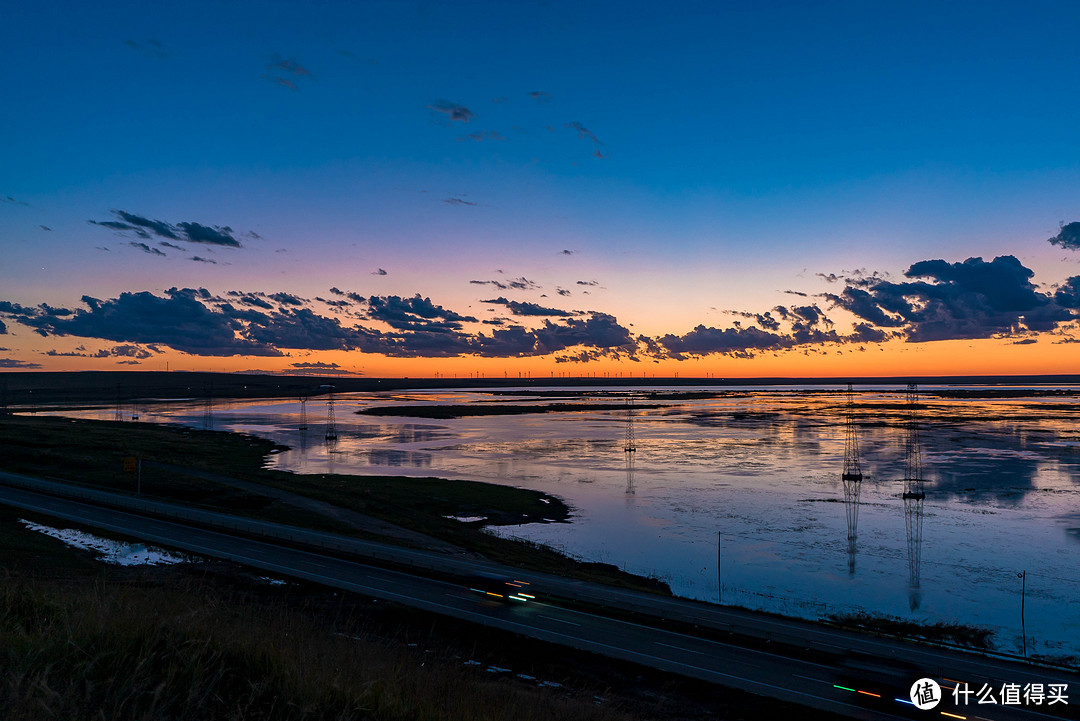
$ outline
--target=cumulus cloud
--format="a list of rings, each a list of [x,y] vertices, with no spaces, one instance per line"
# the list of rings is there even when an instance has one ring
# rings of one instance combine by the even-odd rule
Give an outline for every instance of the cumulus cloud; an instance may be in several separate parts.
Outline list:
[[[88,220],[89,223],[121,232],[129,232],[147,241],[155,236],[169,240],[239,248],[242,244],[233,236],[234,230],[228,226],[207,226],[194,222],[181,222],[175,225],[159,220],[148,218],[121,210],[111,211],[119,219],[107,221]]]
[[[461,329],[461,322],[477,322],[476,318],[459,314],[432,303],[430,299],[416,295],[411,298],[403,298],[399,296],[372,296],[367,299],[368,310],[367,317],[371,319],[385,322],[397,329],[436,332]]]
[[[1038,290],[1030,281],[1034,273],[1013,256],[999,256],[989,263],[978,257],[970,258],[961,263],[949,263],[943,260],[920,261],[910,266],[905,275],[910,281],[897,283],[880,279],[854,286],[850,284],[839,294],[825,294],[827,299],[874,326],[899,329],[907,341],[918,342],[939,340],[986,338],[998,335],[1010,335],[1024,330],[1049,331],[1076,316],[1069,310],[1070,284],[1061,293],[1061,300]]]
[[[444,114],[452,121],[468,123],[473,119],[474,113],[466,107],[460,104],[444,100],[441,100],[436,103],[426,106],[431,110],[438,113]]]
[[[538,316],[571,317],[575,313],[557,309],[544,307],[534,303],[513,301],[500,296],[494,299],[482,300],[479,302],[490,304],[503,305],[507,307],[513,315],[522,316]]]
[[[1051,244],[1057,245],[1069,250],[1080,250],[1080,222],[1071,222],[1067,224],[1062,223],[1058,234],[1048,239]]]

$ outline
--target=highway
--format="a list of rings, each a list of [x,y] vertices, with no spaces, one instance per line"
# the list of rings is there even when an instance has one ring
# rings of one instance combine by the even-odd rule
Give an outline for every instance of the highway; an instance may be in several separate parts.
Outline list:
[[[656,597],[567,580],[561,589],[539,574],[501,569],[501,573],[532,582],[538,590],[534,602],[509,604],[471,590],[468,583],[433,579],[417,571],[406,572],[283,544],[0,485],[2,503],[206,556],[229,560],[266,571],[318,583],[642,665],[860,719],[922,718],[1029,719],[1077,718],[1074,705],[1028,706],[978,705],[974,695],[967,706],[953,707],[947,688],[945,701],[933,711],[923,711],[889,697],[907,698],[907,688],[888,690],[889,669],[915,671],[950,687],[952,679],[966,681],[975,692],[986,682],[999,689],[1002,683],[1068,684],[1070,692],[1080,692],[1077,675],[937,649],[842,633],[827,628],[678,600]],[[611,616],[599,605],[566,607],[558,602],[560,597],[580,600],[581,596],[613,609],[650,602],[656,613]],[[709,627],[708,638],[693,634],[690,622]],[[737,626],[755,628],[752,634],[718,632]],[[488,575],[497,564],[477,564]],[[678,631],[660,618],[679,620]]]

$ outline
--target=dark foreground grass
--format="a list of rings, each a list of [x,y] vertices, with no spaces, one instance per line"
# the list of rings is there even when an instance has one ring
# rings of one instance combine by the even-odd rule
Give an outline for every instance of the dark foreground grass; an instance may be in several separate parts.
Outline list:
[[[9,720],[80,719],[402,719],[621,719],[629,716],[576,698],[478,677],[465,666],[425,662],[407,646],[365,639],[362,619],[341,618],[332,623],[309,611],[271,602],[245,603],[205,583],[186,583],[175,589],[97,583],[59,584],[9,580],[0,591],[0,715]]]

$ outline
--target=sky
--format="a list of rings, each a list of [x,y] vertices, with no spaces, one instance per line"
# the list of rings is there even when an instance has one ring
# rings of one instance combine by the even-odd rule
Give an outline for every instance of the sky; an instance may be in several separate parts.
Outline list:
[[[384,376],[844,376],[1075,373],[1080,366],[1080,62],[1075,51],[1080,5],[1070,2],[774,2],[658,4],[629,2],[105,2],[16,3],[0,25],[0,230],[0,370],[217,370]]]

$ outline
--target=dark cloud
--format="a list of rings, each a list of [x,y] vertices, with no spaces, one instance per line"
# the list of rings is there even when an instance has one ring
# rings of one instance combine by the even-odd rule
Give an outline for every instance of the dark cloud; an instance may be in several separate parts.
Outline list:
[[[560,254],[565,255],[573,255],[575,251],[566,249],[565,249],[560,252]]]
[[[532,91],[529,93],[529,97],[539,102],[546,102],[553,98],[551,94],[544,91]]]
[[[298,296],[284,292],[276,292],[278,293],[269,294],[267,297],[283,305],[302,306],[308,301]]]
[[[1063,308],[1076,309],[1080,309],[1080,276],[1074,276],[1069,278],[1062,284],[1057,289],[1054,295],[1054,299],[1057,304]]]
[[[587,286],[592,287],[599,286],[599,282],[595,281],[596,280],[590,281],[586,281],[578,280],[575,284],[582,286]]]
[[[479,334],[473,342],[475,352],[486,357],[529,356],[546,355],[576,346],[605,349],[630,355],[638,348],[628,329],[618,324],[614,317],[603,313],[595,313],[587,319],[570,319],[563,323],[554,323],[548,321],[541,327],[531,331],[519,326],[493,330],[490,336]]]
[[[465,200],[459,197],[448,197],[443,199],[443,202],[453,205],[478,206],[478,203]]]
[[[22,201],[16,199],[9,195],[7,195],[0,198],[0,202],[27,207],[29,207],[29,203]]]
[[[476,131],[463,136],[458,136],[458,141],[467,141],[482,142],[488,140],[506,140],[505,136],[498,132],[489,130],[490,131]]]
[[[44,355],[51,357],[67,357],[102,358],[120,357],[144,359],[152,357],[152,353],[148,349],[135,345],[120,345],[109,349],[101,349],[95,352],[88,352],[80,345],[76,351],[62,352],[55,350],[45,351]]]
[[[131,241],[127,244],[133,247],[138,248],[149,254],[164,257],[166,257],[166,254],[157,248],[152,248],[146,243],[135,241]]]
[[[370,274],[380,276],[384,276],[388,275],[388,273],[385,269],[381,268],[376,268],[378,269],[374,271]]]
[[[792,290],[784,290],[783,293],[800,297],[808,297],[808,294],[804,292]]]
[[[52,228],[48,226],[44,225],[38,225],[40,226],[38,227],[44,231],[52,231]]]
[[[296,83],[289,79],[270,75],[262,75],[263,78],[279,86],[287,88],[294,91],[298,91],[298,87]]]
[[[470,284],[483,285],[490,285],[500,290],[516,289],[517,290],[532,290],[541,288],[540,285],[524,277],[520,277],[510,280],[503,281],[495,280],[489,280],[485,281],[477,280],[469,280]]]
[[[438,332],[461,329],[461,322],[477,322],[476,318],[459,314],[432,303],[429,298],[423,298],[418,294],[411,298],[403,298],[399,296],[372,296],[367,299],[368,310],[367,318],[382,321],[399,330]]]
[[[162,43],[158,40],[154,38],[150,38],[140,43],[128,38],[124,42],[125,45],[149,57],[153,57],[159,59],[166,59],[171,56],[165,49]]]
[[[186,252],[185,249],[180,246],[174,244],[167,241],[161,241],[157,244],[160,246],[182,251],[182,252]]]
[[[558,295],[566,297],[571,295],[571,291],[558,287],[557,286],[556,291]]]
[[[194,256],[189,260],[196,262],[200,262],[213,264],[217,264],[217,261],[212,259],[200,257],[201,256]]]
[[[1048,239],[1051,244],[1058,245],[1069,250],[1080,250],[1080,222],[1073,222],[1061,225],[1059,233],[1055,236]]]
[[[345,292],[336,287],[331,287],[329,290],[330,293],[334,295],[343,296],[345,295]]]
[[[534,303],[526,302],[520,302],[509,300],[503,297],[492,299],[479,301],[490,304],[503,305],[507,307],[513,315],[520,316],[539,316],[570,317],[576,314],[567,311],[551,308],[547,308]]]
[[[822,279],[831,284],[842,280],[842,277],[834,273],[825,274],[820,272],[814,274]]]
[[[266,65],[268,70],[290,74],[297,76],[311,76],[311,73],[297,61],[290,59],[285,59],[280,56],[275,54],[272,59],[270,64]]]
[[[0,358],[0,368],[36,369],[42,368],[41,364],[14,359],[6,358]]]
[[[1046,331],[1074,318],[1075,314],[1068,310],[1073,286],[1069,283],[1060,297],[1043,294],[1031,282],[1032,272],[1012,256],[999,256],[989,263],[978,257],[968,259],[962,263],[949,263],[943,260],[926,260],[914,264],[904,273],[912,281],[899,283],[878,279],[853,287],[850,283],[840,295],[826,294],[827,299],[874,326],[899,329],[907,340],[913,342],[953,339],[972,339],[1014,334],[1023,330]]]
[[[0,321],[0,335],[2,335],[7,334],[7,330],[6,325],[2,322],[4,321]]]
[[[113,214],[120,219],[115,221],[100,221],[88,220],[89,223],[121,232],[131,232],[143,239],[150,239],[152,235],[170,240],[240,248],[241,244],[233,235],[233,230],[228,226],[207,226],[194,222],[183,222],[173,225],[161,220],[151,219],[121,210],[112,210]]]
[[[577,132],[579,138],[589,140],[598,145],[603,145],[603,143],[599,140],[595,134],[586,128],[580,123],[575,121],[565,124],[565,127],[569,128]]]
[[[466,107],[462,105],[444,100],[440,101],[427,107],[433,111],[447,115],[450,120],[467,123],[474,117],[474,113]]]

